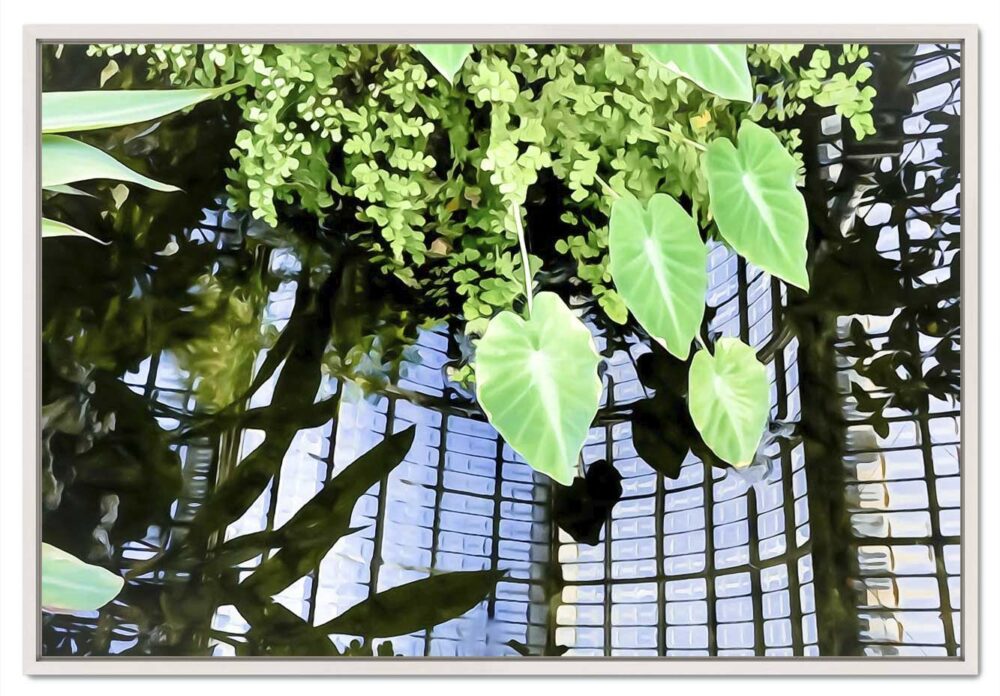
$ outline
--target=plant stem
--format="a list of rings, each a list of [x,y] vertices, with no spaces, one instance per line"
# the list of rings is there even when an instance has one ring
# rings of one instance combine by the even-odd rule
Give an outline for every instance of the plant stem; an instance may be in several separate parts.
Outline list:
[[[524,231],[521,218],[520,207],[512,202],[511,209],[514,217],[519,244],[524,276],[525,294],[527,305],[527,309],[529,318],[532,312],[532,276]]]
[[[671,138],[678,139],[703,152],[707,150],[706,145],[690,139],[678,133],[675,133],[659,127],[653,126],[653,130],[663,135],[665,135]]]
[[[613,198],[617,200],[621,197],[599,174],[594,174],[595,179],[599,182],[608,194]]]
[[[707,150],[706,146],[701,143],[695,141],[685,137],[682,137],[683,141],[687,143],[693,147],[703,152]]]
[[[702,350],[708,351],[707,345],[702,338],[699,330],[695,335],[695,340]]]

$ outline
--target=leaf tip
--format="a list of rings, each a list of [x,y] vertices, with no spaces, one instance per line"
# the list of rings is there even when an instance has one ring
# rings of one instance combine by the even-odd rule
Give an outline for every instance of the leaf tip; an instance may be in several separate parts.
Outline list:
[[[787,279],[789,283],[808,293],[810,290],[810,282],[808,274],[803,267],[801,274],[797,273],[796,272],[795,277]]]

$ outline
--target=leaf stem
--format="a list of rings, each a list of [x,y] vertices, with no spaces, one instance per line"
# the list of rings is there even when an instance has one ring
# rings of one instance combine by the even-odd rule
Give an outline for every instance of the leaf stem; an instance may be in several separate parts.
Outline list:
[[[707,151],[707,147],[703,144],[682,136],[682,140],[693,147],[703,152]]]
[[[527,309],[529,318],[532,312],[532,276],[530,265],[529,258],[519,205],[512,203],[511,208],[515,223],[519,244],[524,276],[525,294],[527,305]]]
[[[703,350],[710,352],[707,346],[702,337],[699,328],[699,330],[695,335],[695,339],[700,348]]]
[[[703,144],[686,137],[678,133],[669,131],[660,127],[652,126],[653,130],[663,135],[665,135],[671,138],[678,139],[703,152],[707,151],[707,147]]]
[[[599,175],[595,171],[594,177],[602,186],[604,188],[605,192],[609,194],[612,198],[616,200],[621,198],[621,195],[617,192]]]

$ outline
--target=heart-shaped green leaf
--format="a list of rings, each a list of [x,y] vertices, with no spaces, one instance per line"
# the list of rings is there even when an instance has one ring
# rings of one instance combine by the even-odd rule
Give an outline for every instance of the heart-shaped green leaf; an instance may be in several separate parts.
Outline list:
[[[460,69],[466,59],[472,52],[473,48],[472,44],[411,44],[414,48],[421,52],[431,63],[450,83],[454,84],[454,77]]]
[[[616,287],[631,312],[651,336],[662,343],[673,354],[683,360],[689,356],[691,343],[701,324],[708,281],[706,266],[707,252],[695,222],[673,198],[664,194],[654,194],[645,207],[633,196],[622,196],[614,202],[611,213],[609,239],[610,270]]]
[[[151,120],[216,97],[241,84],[237,84],[211,89],[139,90],[104,90],[44,93],[42,97],[42,133],[56,133],[91,130],[119,126]]]
[[[42,218],[41,223],[42,238],[73,236],[86,238],[103,245],[110,244],[74,227],[62,222],[46,218]]]
[[[808,220],[805,202],[795,183],[797,164],[773,132],[748,121],[743,121],[738,132],[738,148],[725,137],[711,141],[702,159],[710,196],[710,210],[724,239],[741,255],[760,268],[806,291],[810,287],[806,268]]]
[[[640,44],[636,47],[670,70],[690,80],[707,91],[730,101],[753,102],[753,89],[746,57],[747,44],[683,44],[661,43],[657,44]]]
[[[722,338],[716,343],[714,356],[704,349],[695,354],[689,372],[689,409],[694,423],[708,447],[723,460],[737,468],[748,466],[752,462],[767,422],[770,408],[769,385],[766,368],[757,360],[754,349],[735,338]]]
[[[65,613],[96,610],[115,598],[121,590],[124,583],[123,578],[103,568],[85,563],[74,556],[51,545],[43,543],[41,563],[41,604],[43,609],[50,612]]]
[[[42,135],[42,187],[49,187],[95,179],[113,179],[139,184],[155,190],[168,192],[179,191],[177,187],[159,182],[144,176],[130,169],[99,149],[68,137],[57,135]]]
[[[534,297],[531,317],[527,320],[508,310],[492,318],[476,349],[475,369],[478,400],[489,420],[510,446],[522,456],[531,467],[564,485],[572,484],[580,453],[599,404],[602,386],[596,369],[600,360],[591,333],[556,294],[544,292]]]

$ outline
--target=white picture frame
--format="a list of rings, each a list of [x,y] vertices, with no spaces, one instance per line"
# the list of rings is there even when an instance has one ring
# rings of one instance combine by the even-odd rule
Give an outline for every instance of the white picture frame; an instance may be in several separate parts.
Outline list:
[[[434,25],[300,25],[31,25],[24,29],[24,181],[39,181],[40,146],[39,105],[41,91],[39,49],[41,43],[178,42],[414,42],[419,41],[614,42],[700,41],[793,42],[933,42],[962,44],[962,397],[962,539],[962,657],[884,658],[623,658],[351,658],[334,660],[306,658],[87,658],[43,657],[40,653],[39,549],[40,539],[40,410],[39,339],[41,186],[25,186],[24,211],[24,370],[23,401],[25,418],[24,501],[36,501],[25,505],[24,584],[24,671],[33,675],[609,675],[974,675],[979,673],[979,440],[979,183],[979,52],[977,27],[968,25],[766,25]]]

